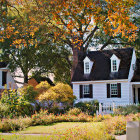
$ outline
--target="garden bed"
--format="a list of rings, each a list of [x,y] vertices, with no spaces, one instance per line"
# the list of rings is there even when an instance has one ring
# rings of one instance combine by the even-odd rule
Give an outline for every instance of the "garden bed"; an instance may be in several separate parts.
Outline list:
[[[62,139],[62,140],[65,139],[77,140],[82,139],[92,139],[96,138],[96,140],[105,140],[112,139],[114,138],[110,135],[109,135],[105,125],[103,122],[84,122],[86,123],[80,122],[64,122],[60,123],[56,123],[48,126],[33,126],[28,128],[23,131],[19,131],[15,133],[21,134],[20,136],[18,135],[2,136],[1,134],[1,138],[7,138],[11,139],[18,138],[19,140],[25,138],[25,140],[32,137],[32,138],[36,135],[31,136],[23,135],[26,134],[43,134],[40,136],[36,136],[36,138],[44,139],[44,137],[47,139],[55,139],[53,140]]]

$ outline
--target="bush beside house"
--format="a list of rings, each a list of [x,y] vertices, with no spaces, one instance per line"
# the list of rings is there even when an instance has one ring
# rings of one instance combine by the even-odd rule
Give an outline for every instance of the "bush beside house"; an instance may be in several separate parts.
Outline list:
[[[118,107],[118,108],[114,110],[114,114],[119,115],[119,114],[123,115],[127,115],[132,114],[140,113],[140,103],[139,105],[135,106],[137,105],[128,105],[124,107]]]
[[[4,93],[3,91],[2,96],[0,102],[1,104],[0,109],[2,112],[0,113],[4,114],[1,116],[5,117],[10,116],[12,118],[18,116],[24,116],[33,114],[33,107],[29,101],[26,97],[27,95],[28,97],[28,95],[27,91],[23,93],[26,95],[21,95],[21,93],[16,91],[17,90],[13,90],[11,89],[9,90],[4,90]],[[5,105],[5,107],[4,109],[2,105]],[[31,90],[30,93],[28,94],[31,94]]]
[[[75,106],[75,107],[80,109],[84,112],[88,113],[89,115],[93,115],[97,112],[95,111],[99,109],[99,102],[96,100],[91,100],[93,101],[79,102],[73,105]]]
[[[65,112],[65,110],[71,106],[72,106],[73,102],[75,98],[74,94],[73,96],[73,91],[71,87],[68,84],[58,83],[54,86],[49,86],[47,82],[42,82],[36,87],[40,95],[39,94],[39,98],[38,96],[40,102],[45,105],[47,105],[43,107],[50,111],[48,112],[54,113],[56,114],[61,112],[63,108],[63,112]]]

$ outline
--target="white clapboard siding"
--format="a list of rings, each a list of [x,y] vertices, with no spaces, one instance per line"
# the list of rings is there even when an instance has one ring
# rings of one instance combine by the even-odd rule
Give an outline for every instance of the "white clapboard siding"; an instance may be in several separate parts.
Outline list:
[[[11,88],[13,88],[17,89],[17,86],[14,80],[9,71],[7,73],[7,88],[9,88],[9,83],[11,86]],[[0,70],[0,89],[4,89],[4,86],[2,86],[2,70]]]
[[[92,84],[93,86],[93,96],[92,100],[91,98],[80,99],[79,96],[80,94],[79,85],[83,85],[82,84],[84,85],[84,83],[77,84],[73,84],[73,90],[74,94],[77,98],[77,102],[82,101],[88,101],[97,99],[100,103],[107,103],[107,102],[111,103],[115,102],[116,103],[130,103],[129,97],[130,93],[128,92],[130,92],[129,87],[130,89],[130,83],[128,82],[115,82],[117,83],[121,83],[121,98],[107,98],[107,83],[96,83]],[[116,83],[114,82],[108,82],[108,83],[112,84],[110,83]]]

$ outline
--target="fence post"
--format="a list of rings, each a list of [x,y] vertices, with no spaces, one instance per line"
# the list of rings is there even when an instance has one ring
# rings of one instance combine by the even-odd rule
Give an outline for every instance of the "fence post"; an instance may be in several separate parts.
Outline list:
[[[102,105],[103,104],[99,103],[99,114],[102,114]]]
[[[113,114],[115,110],[115,102],[113,102]]]
[[[96,111],[96,116],[100,115],[99,114],[99,111],[97,109]]]

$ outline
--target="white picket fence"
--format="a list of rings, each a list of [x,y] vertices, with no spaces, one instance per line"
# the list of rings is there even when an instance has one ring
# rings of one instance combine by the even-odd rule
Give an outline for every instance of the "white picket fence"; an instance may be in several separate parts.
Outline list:
[[[112,102],[114,103],[102,103],[104,104],[100,103],[99,104],[99,108],[96,112],[97,115],[112,114],[113,114],[115,109],[120,107],[124,107],[130,105],[139,105],[137,104],[126,104],[118,103]]]

